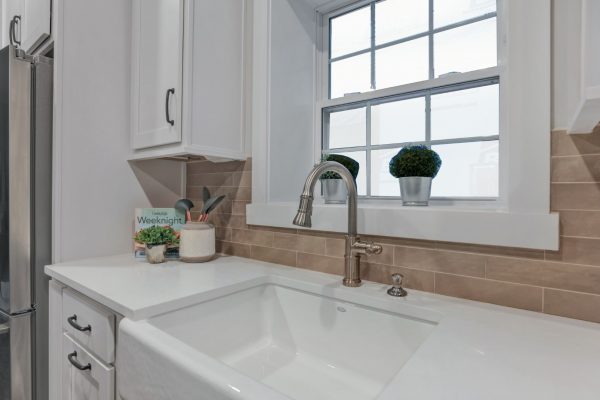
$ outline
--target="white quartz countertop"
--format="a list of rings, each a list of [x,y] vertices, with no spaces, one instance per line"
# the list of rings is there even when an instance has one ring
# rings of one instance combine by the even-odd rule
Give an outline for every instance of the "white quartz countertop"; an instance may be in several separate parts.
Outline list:
[[[140,320],[195,304],[220,295],[221,291],[231,292],[232,288],[245,289],[273,279],[302,281],[306,285],[320,285],[328,290],[385,303],[395,302],[409,316],[412,309],[419,309],[419,315],[430,312],[440,324],[406,364],[394,380],[395,393],[383,393],[382,399],[432,399],[454,400],[524,399],[600,400],[600,324],[596,324],[410,290],[407,298],[392,298],[385,293],[389,286],[367,282],[359,288],[346,288],[341,285],[341,277],[234,257],[222,257],[205,264],[189,264],[178,262],[152,265],[135,260],[131,254],[57,264],[45,267],[46,274],[132,320]]]

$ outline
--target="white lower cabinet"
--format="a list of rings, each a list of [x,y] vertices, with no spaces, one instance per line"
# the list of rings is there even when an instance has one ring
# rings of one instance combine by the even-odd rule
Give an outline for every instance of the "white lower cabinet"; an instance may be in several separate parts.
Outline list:
[[[50,285],[49,303],[50,307],[49,324],[49,400],[116,400],[115,357],[114,351],[116,340],[116,326],[118,318],[117,314],[83,295],[53,280]]]
[[[62,384],[64,400],[112,400],[115,398],[114,375],[114,367],[105,365],[99,360],[89,353],[65,333],[63,336],[62,351],[63,356],[62,371]]]

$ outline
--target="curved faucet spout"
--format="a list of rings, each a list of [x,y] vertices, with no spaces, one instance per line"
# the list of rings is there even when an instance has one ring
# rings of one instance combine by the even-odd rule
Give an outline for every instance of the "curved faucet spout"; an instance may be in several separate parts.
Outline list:
[[[357,233],[357,226],[356,222],[357,216],[357,191],[356,184],[352,175],[342,164],[332,161],[327,161],[319,164],[315,165],[307,177],[301,197],[298,212],[293,222],[296,225],[304,227],[311,227],[312,223],[311,218],[314,198],[313,194],[316,183],[322,174],[330,171],[339,174],[344,182],[348,190],[348,234],[355,237]]]
[[[361,241],[357,234],[357,191],[356,184],[352,175],[342,164],[331,161],[327,161],[315,166],[309,174],[305,183],[301,197],[298,211],[293,221],[294,224],[303,227],[311,227],[311,219],[313,204],[313,194],[316,183],[324,172],[332,171],[340,175],[348,189],[348,233],[345,238],[345,273],[343,281],[344,285],[350,287],[357,287],[361,285],[360,270],[360,263],[361,255],[380,254],[383,250],[382,246],[374,243]]]

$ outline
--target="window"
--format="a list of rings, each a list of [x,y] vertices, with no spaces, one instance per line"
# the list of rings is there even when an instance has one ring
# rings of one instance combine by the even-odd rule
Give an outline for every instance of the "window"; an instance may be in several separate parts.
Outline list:
[[[399,184],[388,172],[389,159],[402,147],[411,144],[425,144],[439,153],[444,163],[432,187],[432,198],[494,199],[500,195],[500,118],[499,105],[501,78],[498,65],[496,0],[373,0],[359,2],[326,15],[325,48],[329,49],[324,70],[324,89],[319,111],[322,116],[322,153],[327,154],[341,154],[354,158],[361,166],[357,182],[359,195],[369,197],[399,197]]]

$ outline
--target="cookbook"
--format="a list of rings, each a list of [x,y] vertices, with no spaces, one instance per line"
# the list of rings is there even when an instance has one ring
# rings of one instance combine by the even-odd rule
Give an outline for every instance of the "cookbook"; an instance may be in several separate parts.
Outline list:
[[[161,226],[169,226],[179,234],[182,227],[186,222],[185,212],[174,208],[135,208],[135,232],[134,236],[142,229],[148,228],[156,225]],[[134,241],[134,254],[136,258],[145,258],[145,249],[144,245]],[[166,258],[171,259],[175,259],[179,258],[179,246],[169,246],[167,249]]]

